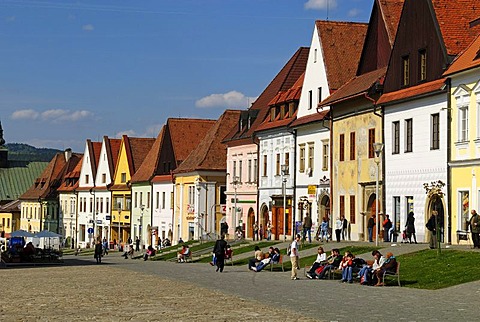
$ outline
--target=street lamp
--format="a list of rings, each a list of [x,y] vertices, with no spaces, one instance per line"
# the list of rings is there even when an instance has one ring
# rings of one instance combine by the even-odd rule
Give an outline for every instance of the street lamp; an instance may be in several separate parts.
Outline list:
[[[139,232],[140,242],[141,244],[140,246],[143,250],[143,241],[142,237],[143,221],[143,215],[145,207],[142,203],[140,206],[141,211],[140,218]]]
[[[375,154],[374,162],[377,164],[376,171],[376,221],[376,246],[378,246],[379,232],[379,171],[380,157],[385,144],[382,143],[373,143],[374,150]]]
[[[281,167],[282,183],[283,203],[284,224],[283,226],[284,230],[284,242],[286,239],[286,227],[287,223],[286,204],[286,186],[288,171],[288,165],[284,164],[282,164]]]
[[[238,176],[234,176],[233,179],[232,183],[234,190],[234,204],[233,221],[233,225],[235,228],[236,231],[237,223],[237,189],[240,182],[240,178]]]

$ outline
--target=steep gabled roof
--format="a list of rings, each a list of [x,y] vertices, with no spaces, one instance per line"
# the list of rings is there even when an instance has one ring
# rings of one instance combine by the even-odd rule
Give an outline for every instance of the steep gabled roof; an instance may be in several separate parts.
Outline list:
[[[232,128],[236,126],[241,112],[240,110],[226,110],[208,132],[200,143],[173,173],[177,174],[203,170],[210,171],[226,171],[227,148],[226,144],[222,143],[222,140]]]
[[[368,24],[364,23],[329,21],[317,20],[316,25],[318,32],[319,38],[322,48],[328,83],[330,91],[332,92],[339,88],[356,74],[357,69],[367,30]]]
[[[135,183],[149,181],[155,174],[160,156],[160,153],[165,131],[165,126],[163,126],[158,135],[150,150],[146,156],[145,159],[137,171],[133,175],[130,182]]]
[[[109,168],[110,170],[110,177],[113,178],[115,173],[115,169],[121,145],[121,139],[111,139],[106,136],[104,138],[106,145],[106,150]]]
[[[196,147],[206,134],[216,122],[216,120],[206,119],[180,118],[169,118],[167,121],[167,129],[170,135],[177,165],[187,158],[192,151]]]
[[[457,57],[444,74],[444,76],[451,75],[455,73],[468,70],[473,68],[480,67],[480,32],[476,39]]]
[[[269,103],[278,92],[287,90],[293,86],[300,76],[304,73],[308,59],[309,49],[308,47],[300,47],[284,66],[251,106],[249,110],[258,110],[258,112],[255,119],[249,128],[240,129],[237,125],[232,126],[231,130],[225,138],[227,145],[229,141],[249,139],[253,143],[253,135],[258,125],[262,124],[269,109]]]
[[[480,24],[474,24],[472,23],[480,17],[480,4],[478,0],[432,0],[433,7],[448,55],[452,55],[456,56],[470,44],[480,32]]]
[[[70,158],[66,166],[66,170],[65,174],[62,179],[62,182],[60,186],[57,190],[59,192],[67,192],[72,191],[78,187],[78,183],[80,176],[81,168],[82,166],[83,154],[74,153]]]
[[[386,71],[386,67],[384,67],[373,71],[353,78],[338,90],[334,93],[318,104],[318,107],[323,107],[327,106],[347,100],[355,97],[364,96],[368,91],[371,87],[377,83],[382,84],[385,76]]]
[[[390,44],[393,46],[398,28],[398,24],[400,20],[402,9],[404,4],[404,0],[379,0],[379,9],[383,18],[387,32]]]
[[[124,135],[124,139],[126,152],[128,163],[130,170],[130,174],[133,176],[140,167],[156,139],[150,138],[134,138]]]
[[[27,191],[35,180],[43,171],[48,164],[48,162],[38,162],[18,161],[8,160],[8,168],[0,168],[0,200],[4,201],[7,200],[13,200],[18,199],[21,195]]]

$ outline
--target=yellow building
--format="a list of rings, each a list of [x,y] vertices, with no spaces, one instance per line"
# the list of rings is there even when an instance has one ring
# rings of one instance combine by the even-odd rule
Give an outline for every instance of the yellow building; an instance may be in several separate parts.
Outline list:
[[[226,136],[238,123],[240,111],[232,110],[226,110],[206,134],[204,138],[174,172],[174,206],[173,237],[176,242],[180,237],[184,240],[189,240],[203,238],[216,238],[220,231],[220,223],[224,218],[224,213],[222,209],[226,203],[226,145],[221,143]]]
[[[123,135],[117,160],[116,159],[115,173],[113,179],[113,184],[110,188],[112,195],[111,238],[116,240],[127,241],[130,236],[134,241],[135,237],[132,233],[133,228],[138,227],[139,223],[131,223],[132,199],[130,185],[130,181],[135,172],[141,165],[155,140],[152,138],[133,138]]]
[[[476,177],[480,175],[480,63],[478,57],[478,49],[480,45],[480,37],[478,37],[463,54],[458,57],[444,75],[451,78],[451,102],[449,112],[451,117],[450,146],[450,164],[449,180],[451,185],[452,243],[465,243],[467,228],[467,224],[471,217],[471,210],[479,211],[480,188]]]

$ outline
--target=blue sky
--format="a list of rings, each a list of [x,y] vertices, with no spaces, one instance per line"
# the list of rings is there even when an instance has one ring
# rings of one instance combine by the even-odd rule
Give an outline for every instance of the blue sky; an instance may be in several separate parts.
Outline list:
[[[315,19],[368,22],[373,0],[328,0],[328,15],[327,0],[183,0],[105,1],[44,1],[0,0],[0,118],[7,143],[27,143],[39,147],[70,148],[83,153],[85,139],[100,140],[105,135],[116,137],[122,134],[140,137],[156,137],[160,128],[168,117],[195,117],[217,119],[226,108],[246,109],[261,92],[295,51],[302,46],[309,46]]]

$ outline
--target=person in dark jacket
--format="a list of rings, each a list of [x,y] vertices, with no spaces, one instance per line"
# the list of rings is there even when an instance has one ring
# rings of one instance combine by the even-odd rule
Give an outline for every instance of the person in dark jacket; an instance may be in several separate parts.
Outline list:
[[[305,241],[308,233],[308,238],[310,244],[311,242],[311,236],[312,220],[310,215],[308,214],[310,213],[306,213],[303,224],[303,238]]]
[[[95,260],[96,258],[96,263],[99,264],[101,263],[101,259],[103,251],[103,247],[100,240],[99,239],[95,245],[94,256]]]
[[[219,272],[223,272],[225,261],[225,254],[227,243],[225,240],[225,235],[222,234],[220,238],[216,242],[214,246],[213,253],[215,254],[216,262],[217,267],[216,272],[221,271]]]
[[[332,249],[331,254],[327,259],[328,263],[317,277],[319,279],[325,279],[325,275],[332,270],[338,269],[343,258],[344,257],[340,254],[339,249]]]
[[[373,233],[375,226],[375,218],[373,213],[370,218],[368,220],[367,226],[368,232],[368,236],[369,242],[373,242]]]
[[[410,243],[412,243],[412,235],[413,237],[415,244],[417,244],[416,238],[415,223],[414,213],[411,211],[410,211],[407,217],[406,226],[405,225],[407,237]]]
[[[429,245],[430,249],[433,249],[437,247],[436,229],[438,224],[438,212],[434,210],[431,216],[427,222],[426,227],[429,231],[430,232],[429,241]]]
[[[395,258],[391,252],[386,253],[386,259],[382,265],[379,269],[375,270],[374,275],[375,273],[377,280],[377,284],[376,282],[375,286],[383,286],[383,275],[384,275],[386,271],[391,272],[396,272],[397,267],[397,263]]]

